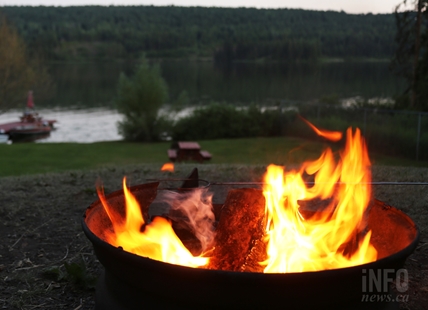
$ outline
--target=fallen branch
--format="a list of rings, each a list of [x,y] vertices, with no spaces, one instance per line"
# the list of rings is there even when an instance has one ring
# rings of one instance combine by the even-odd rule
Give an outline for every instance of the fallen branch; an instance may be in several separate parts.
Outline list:
[[[12,251],[13,249],[27,233],[33,233],[40,228],[48,224],[48,223],[53,220],[51,219],[46,222],[45,222],[34,229],[31,230],[27,229],[19,238],[13,245],[9,247],[9,251]]]
[[[33,269],[36,268],[46,266],[44,265],[36,265],[29,267],[25,267],[14,269],[14,271],[27,270]]]

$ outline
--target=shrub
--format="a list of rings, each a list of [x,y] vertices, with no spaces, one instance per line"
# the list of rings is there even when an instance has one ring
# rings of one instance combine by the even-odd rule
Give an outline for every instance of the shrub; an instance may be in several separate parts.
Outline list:
[[[158,66],[149,66],[147,60],[143,57],[140,64],[137,66],[135,74],[131,77],[127,77],[124,73],[121,73],[118,84],[116,103],[119,113],[124,115],[124,120],[118,123],[118,130],[125,140],[134,141],[160,141],[162,132],[167,125],[166,120],[159,116],[159,110],[166,101],[168,96],[167,87],[166,83],[160,73]]]
[[[240,109],[232,105],[216,103],[213,103],[207,106],[199,108],[194,110],[193,114],[179,120],[173,128],[172,136],[174,140],[189,140],[206,139],[235,138],[264,136],[276,136],[282,134],[286,125],[289,121],[285,114],[276,109],[263,111],[259,108],[255,106]]]

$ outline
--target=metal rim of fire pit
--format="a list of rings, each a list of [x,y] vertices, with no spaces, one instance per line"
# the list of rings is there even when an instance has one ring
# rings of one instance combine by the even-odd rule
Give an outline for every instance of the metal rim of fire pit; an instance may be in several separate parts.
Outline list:
[[[94,250],[100,262],[105,268],[105,272],[102,276],[102,289],[116,296],[107,298],[117,301],[119,305],[117,309],[138,309],[144,305],[150,308],[165,306],[175,309],[231,307],[244,307],[251,309],[271,307],[276,308],[279,302],[285,302],[288,308],[304,309],[327,304],[332,309],[342,309],[343,305],[361,300],[361,282],[363,269],[375,271],[388,269],[395,270],[402,268],[406,259],[416,248],[419,238],[419,230],[413,221],[404,213],[377,200],[375,205],[398,216],[413,229],[414,239],[405,247],[397,252],[370,263],[351,267],[310,272],[271,274],[198,269],[161,262],[127,252],[120,247],[115,247],[102,240],[90,230],[86,223],[87,215],[101,203],[98,199],[85,210],[82,220],[83,231],[94,246]],[[124,194],[122,189],[105,196],[107,200]],[[132,188],[143,188],[146,183]],[[97,296],[98,301],[104,297]],[[370,309],[366,303],[366,309]]]

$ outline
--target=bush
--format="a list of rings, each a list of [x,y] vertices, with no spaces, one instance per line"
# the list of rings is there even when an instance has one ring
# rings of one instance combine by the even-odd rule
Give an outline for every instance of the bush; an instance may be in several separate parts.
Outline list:
[[[121,73],[118,84],[116,103],[119,113],[124,114],[124,120],[118,123],[118,130],[125,140],[132,141],[160,141],[162,133],[167,125],[167,121],[159,116],[159,110],[166,101],[168,96],[167,87],[166,83],[160,73],[158,66],[150,66],[144,56],[141,62],[137,67],[135,74],[129,78],[123,73]]]
[[[173,128],[172,136],[174,140],[189,140],[206,139],[235,138],[264,136],[277,136],[282,134],[288,122],[288,118],[281,112],[276,109],[264,111],[255,106],[239,109],[232,105],[213,103],[210,105],[194,110],[193,114],[178,121]]]

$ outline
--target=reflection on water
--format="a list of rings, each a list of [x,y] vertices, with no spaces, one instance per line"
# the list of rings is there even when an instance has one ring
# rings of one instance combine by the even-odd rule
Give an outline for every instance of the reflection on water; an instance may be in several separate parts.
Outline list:
[[[39,143],[60,142],[68,142],[89,143],[101,141],[114,141],[123,139],[118,133],[116,124],[123,118],[117,111],[104,108],[94,108],[92,109],[66,110],[54,110],[46,109],[38,110],[38,112],[44,119],[55,119],[59,122],[55,124],[57,129],[51,132],[49,137],[35,141]],[[11,111],[0,115],[0,123],[13,122],[18,120],[23,111]]]
[[[401,92],[402,82],[389,71],[387,62],[347,62],[320,64],[254,63],[236,63],[228,67],[220,67],[210,63],[203,63],[178,61],[174,62],[163,62],[161,68],[164,76],[170,87],[171,98],[175,98],[181,91],[186,90],[191,98],[197,101],[203,100],[207,101],[212,100],[223,102],[257,103],[266,101],[266,99],[299,102],[304,102],[317,100],[323,97],[335,95],[340,99],[358,96],[365,98],[382,97],[391,97]]]
[[[211,62],[202,62],[182,60],[165,60],[159,62],[162,74],[168,84],[170,103],[174,103],[181,92],[186,91],[193,103],[214,101],[246,104],[263,102],[267,99],[299,101],[312,101],[327,96],[335,95],[339,98],[346,98],[360,96],[366,99],[376,97],[391,97],[402,91],[402,82],[388,70],[388,62],[345,62],[322,64],[251,63],[236,63],[226,67],[218,66]],[[36,106],[41,107],[59,107],[68,108],[72,106],[87,107],[113,107],[113,100],[116,94],[116,88],[120,72],[131,75],[136,64],[127,62],[106,62],[104,63],[59,63],[51,65],[50,71],[55,83],[55,92],[52,98],[41,101],[37,99],[37,91],[35,90]]]

